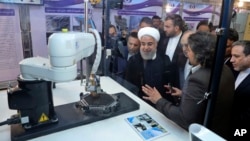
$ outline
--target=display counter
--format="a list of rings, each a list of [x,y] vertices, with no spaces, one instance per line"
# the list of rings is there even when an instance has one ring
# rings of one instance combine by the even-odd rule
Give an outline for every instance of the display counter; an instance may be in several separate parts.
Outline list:
[[[173,122],[165,117],[165,116],[142,100],[109,77],[101,77],[101,87],[105,92],[109,94],[113,94],[122,92],[138,103],[140,105],[139,109],[134,111],[123,114],[91,123],[84,125],[79,126],[65,130],[39,137],[31,139],[33,141],[45,141],[49,140],[58,141],[64,141],[68,140],[81,141],[83,140],[90,141],[142,141],[142,139],[132,128],[125,120],[125,119],[129,117],[134,116],[145,113],[149,115],[154,119],[170,133],[156,139],[155,141],[189,141],[189,135],[187,131],[183,129]],[[76,102],[80,100],[79,96],[80,92],[84,92],[85,86],[81,85],[79,81],[71,81],[73,82],[61,83],[57,83],[55,89],[53,89],[53,98],[55,106]],[[6,90],[2,90],[0,93],[0,99],[1,103],[0,110],[0,122],[4,121],[12,116],[10,115],[16,114],[16,110],[12,110],[8,109],[7,94]],[[10,125],[5,125],[0,127],[0,133],[1,141],[11,141]]]

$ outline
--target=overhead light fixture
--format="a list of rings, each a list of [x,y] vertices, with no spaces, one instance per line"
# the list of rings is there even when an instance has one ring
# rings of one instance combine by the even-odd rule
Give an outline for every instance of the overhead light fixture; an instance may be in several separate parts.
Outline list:
[[[250,2],[250,0],[240,0],[240,2]]]
[[[165,9],[167,13],[171,12],[172,6],[171,8],[170,4],[167,4],[165,7]]]
[[[243,7],[244,3],[241,1],[238,2],[238,7]]]

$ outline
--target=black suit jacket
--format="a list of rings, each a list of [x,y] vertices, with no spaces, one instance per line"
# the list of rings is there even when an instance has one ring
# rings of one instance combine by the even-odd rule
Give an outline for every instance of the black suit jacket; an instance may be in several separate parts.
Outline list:
[[[184,83],[184,69],[187,58],[185,56],[183,52],[182,47],[179,40],[171,62],[175,73],[173,75],[175,81],[172,82],[174,87],[182,88],[182,87]],[[161,55],[165,55],[165,54],[169,39],[170,38],[166,37],[165,33],[160,35],[162,36],[161,37],[159,43],[158,42],[157,52],[161,54]],[[180,38],[181,40],[183,33]]]
[[[231,133],[231,137],[230,141],[236,141],[234,140],[240,141],[248,138],[249,140],[250,136],[249,132],[250,130],[250,73],[239,85],[236,89],[234,95],[233,115],[233,121],[232,123],[233,127]],[[240,129],[246,129],[248,133],[243,136],[234,136],[236,130],[242,130]]]
[[[217,134],[224,138],[228,140],[231,134],[230,131],[232,116],[232,111],[234,96],[234,86],[235,78],[231,70],[228,66],[224,65],[221,75],[220,84],[218,89],[216,101],[212,121],[210,128],[213,131]]]
[[[171,72],[172,71],[171,64],[169,57],[166,55],[159,55],[158,53],[156,59],[152,60],[146,60],[147,64],[145,68],[144,65],[144,61],[142,58],[140,53],[139,53],[131,57],[130,57],[130,58],[127,65],[125,75],[125,79],[139,88],[139,97],[142,98],[142,96],[147,96],[142,92],[141,87],[146,84],[150,85],[152,87],[156,87],[161,93],[163,97],[173,102],[175,102],[175,98],[174,100],[171,95],[166,95],[164,85],[167,85],[172,80],[168,77],[172,75]],[[153,105],[150,101],[149,104]]]
[[[234,100],[234,113],[235,121],[239,126],[248,127],[248,128],[250,132],[250,73],[239,85],[236,89],[235,91]]]

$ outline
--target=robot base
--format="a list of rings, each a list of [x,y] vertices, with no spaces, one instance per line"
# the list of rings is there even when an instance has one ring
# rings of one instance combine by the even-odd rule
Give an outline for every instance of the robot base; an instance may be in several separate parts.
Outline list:
[[[53,133],[71,128],[83,125],[97,121],[98,121],[112,117],[119,115],[139,109],[139,104],[137,103],[132,99],[123,93],[116,93],[118,94],[114,94],[114,96],[118,96],[120,100],[119,101],[119,106],[115,112],[110,115],[106,116],[97,116],[93,114],[89,113],[84,113],[77,108],[76,109],[75,103],[71,103],[63,105],[57,106],[55,107],[55,111],[57,115],[59,122],[55,124],[53,124],[39,128],[36,128],[32,130],[26,130],[20,125],[22,124],[11,125],[11,140],[14,141],[22,141],[27,140],[41,136],[47,135]]]

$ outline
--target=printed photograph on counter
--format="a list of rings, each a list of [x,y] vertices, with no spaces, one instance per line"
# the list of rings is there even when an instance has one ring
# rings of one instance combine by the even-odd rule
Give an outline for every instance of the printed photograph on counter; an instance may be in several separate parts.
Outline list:
[[[150,116],[146,113],[143,114],[126,118],[126,120],[129,124],[145,141],[149,141],[167,134],[170,133],[165,129],[157,122]]]

